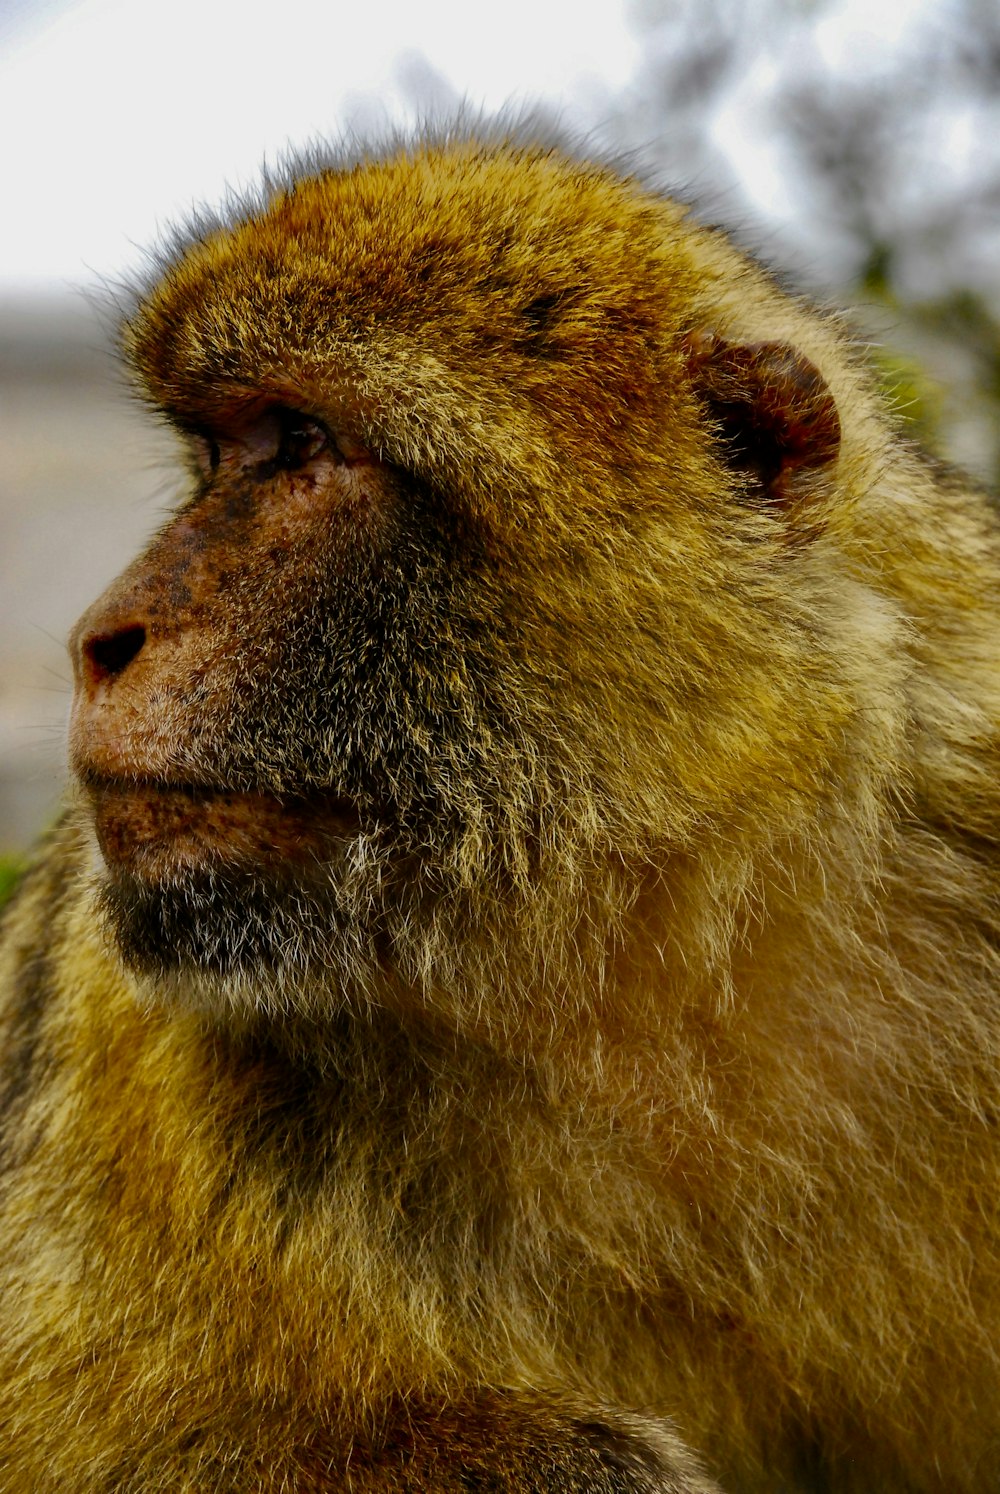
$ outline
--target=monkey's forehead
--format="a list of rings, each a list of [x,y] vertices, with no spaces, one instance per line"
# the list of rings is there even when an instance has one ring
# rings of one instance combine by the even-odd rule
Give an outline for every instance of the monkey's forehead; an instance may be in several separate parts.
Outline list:
[[[494,357],[493,381],[514,375],[516,365],[597,359],[611,373],[627,347],[629,360],[657,345],[672,302],[681,307],[696,273],[680,209],[602,168],[585,168],[555,151],[470,143],[422,147],[343,170],[328,170],[293,181],[232,224],[216,226],[182,248],[127,321],[125,349],[156,400],[171,406],[191,387],[251,376],[254,383],[273,361],[287,374],[290,360],[327,378],[334,360],[356,379],[359,362],[408,342],[412,352],[471,365],[479,355]]]
[[[227,223],[217,222],[181,245],[124,324],[124,350],[151,400],[181,425],[204,427],[242,401],[263,394],[348,424],[378,453],[417,472],[460,476],[478,462],[480,483],[524,473],[552,474],[568,455],[589,462],[599,441],[604,463],[626,465],[653,448],[671,420],[686,418],[684,336],[708,318],[718,325],[716,285],[740,301],[739,278],[767,279],[718,235],[692,224],[684,208],[603,165],[586,165],[555,148],[473,139],[402,146],[384,157],[292,178]]]
[[[364,286],[371,296],[408,303],[422,280],[464,285],[492,277],[515,289],[549,272],[558,279],[593,268],[604,285],[650,268],[687,210],[606,166],[575,161],[558,148],[474,139],[398,144],[389,154],[344,165],[325,165],[307,157],[253,199],[183,230],[161,258],[162,281],[173,281],[182,267],[212,272],[241,256],[257,256],[261,267],[286,267],[318,253],[329,275],[372,262],[390,278]],[[141,300],[157,294],[155,282]]]

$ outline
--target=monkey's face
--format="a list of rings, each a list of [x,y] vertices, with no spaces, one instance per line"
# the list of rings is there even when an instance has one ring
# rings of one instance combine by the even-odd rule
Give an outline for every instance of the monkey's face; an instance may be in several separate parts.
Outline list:
[[[72,645],[79,679],[71,735],[75,768],[88,793],[107,874],[102,896],[126,960],[138,969],[275,989],[333,971],[369,982],[380,965],[413,960],[444,899],[461,921],[490,885],[524,878],[542,828],[533,750],[509,710],[482,592],[490,590],[486,559],[459,541],[454,519],[425,485],[381,462],[354,437],[344,413],[335,423],[265,396],[237,402],[190,439],[199,469],[195,494],[139,560],[80,621]]]
[[[543,969],[558,983],[612,937],[643,873],[756,795],[763,802],[779,749],[789,778],[806,778],[789,699],[819,656],[784,588],[770,581],[782,526],[739,500],[747,479],[722,462],[690,373],[691,252],[669,212],[599,173],[586,189],[565,161],[456,152],[302,182],[256,217],[187,250],[143,303],[125,332],[131,357],[151,395],[189,441],[194,477],[190,500],[81,622],[72,641],[78,680],[71,746],[105,863],[101,899],[127,963],[213,1004],[310,1005],[404,990],[477,1008],[495,987],[526,992]],[[758,465],[773,488],[792,448],[783,427]],[[718,405],[740,407],[729,380]],[[761,605],[771,634],[760,648]]]

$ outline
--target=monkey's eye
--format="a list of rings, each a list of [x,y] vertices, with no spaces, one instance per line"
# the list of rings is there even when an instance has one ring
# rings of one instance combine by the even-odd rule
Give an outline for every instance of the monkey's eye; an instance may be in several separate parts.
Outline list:
[[[278,443],[274,458],[276,468],[288,471],[297,471],[322,452],[328,450],[336,456],[340,455],[328,432],[319,422],[297,411],[286,409],[275,411],[278,424]]]
[[[196,464],[205,484],[210,484],[219,471],[232,474],[242,470],[254,473],[257,479],[266,479],[280,472],[297,473],[319,458],[338,466],[364,460],[369,456],[365,449],[348,438],[334,438],[324,423],[293,408],[271,405],[263,409],[257,408],[231,418],[215,430],[195,429],[188,432]]]
[[[209,478],[218,470],[221,460],[221,450],[218,442],[210,435],[200,432],[193,432],[190,437],[197,466],[204,478]]]

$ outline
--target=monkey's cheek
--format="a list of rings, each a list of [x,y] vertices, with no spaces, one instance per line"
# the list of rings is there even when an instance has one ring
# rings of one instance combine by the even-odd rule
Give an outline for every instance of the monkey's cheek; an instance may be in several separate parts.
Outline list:
[[[126,871],[145,881],[157,881],[227,866],[286,872],[325,860],[336,842],[357,829],[357,815],[342,801],[288,804],[264,793],[233,793],[191,788],[111,783],[90,787],[95,830],[102,855],[110,870]]]

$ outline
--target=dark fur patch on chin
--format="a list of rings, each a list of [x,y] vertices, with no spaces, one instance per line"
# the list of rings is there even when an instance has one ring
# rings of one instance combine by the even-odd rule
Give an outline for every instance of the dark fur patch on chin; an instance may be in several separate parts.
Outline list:
[[[191,971],[224,979],[304,971],[318,961],[327,964],[338,939],[345,933],[329,884],[263,878],[260,874],[228,869],[187,876],[182,884],[150,883],[126,874],[111,873],[99,887],[99,904],[125,965],[138,975],[160,977]]]

